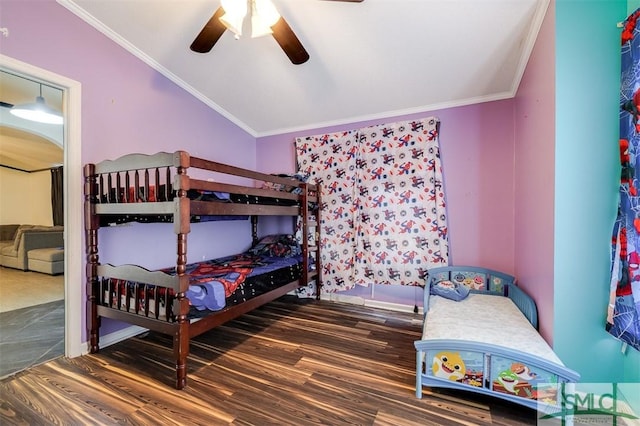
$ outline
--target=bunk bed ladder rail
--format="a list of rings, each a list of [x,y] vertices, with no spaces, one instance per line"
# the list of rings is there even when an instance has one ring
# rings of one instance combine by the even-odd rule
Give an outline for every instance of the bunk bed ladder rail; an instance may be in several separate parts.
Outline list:
[[[309,270],[309,221],[309,211],[308,186],[305,182],[300,184],[302,191],[300,203],[300,213],[302,217],[302,280],[301,285],[305,286],[309,284],[309,279],[310,275]]]
[[[316,299],[320,301],[322,282],[322,273],[323,269],[321,253],[321,235],[320,231],[321,221],[320,213],[322,209],[322,195],[321,197],[322,189],[320,183],[315,183],[315,190],[316,202],[315,207],[315,229],[314,227],[315,236],[314,241],[315,241],[316,281]]]
[[[301,183],[300,186],[302,190],[300,205],[300,212],[303,224],[302,229],[302,281],[301,285],[305,286],[309,284],[310,280],[315,280],[316,286],[316,299],[320,300],[321,272],[320,237],[319,231],[320,217],[319,219],[320,193],[320,187],[317,185],[310,185],[306,183]],[[310,256],[313,256],[315,269],[310,271]],[[310,251],[310,241],[313,241],[313,255]],[[309,228],[314,228],[313,239],[310,233]],[[314,208],[310,209],[310,203],[313,203]],[[313,191],[313,195],[309,194]]]

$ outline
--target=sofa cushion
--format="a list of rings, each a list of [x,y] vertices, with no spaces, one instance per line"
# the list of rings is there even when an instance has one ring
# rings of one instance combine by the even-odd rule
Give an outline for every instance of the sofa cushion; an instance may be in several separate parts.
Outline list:
[[[25,231],[34,228],[35,225],[20,225],[16,231],[13,241],[13,250],[17,252],[20,242],[22,236]]]
[[[63,231],[65,227],[61,226],[52,226],[30,225],[20,225],[15,234],[13,242],[14,249],[17,253],[21,242],[21,238],[24,232],[33,231],[43,232],[58,231]]]
[[[48,262],[55,262],[64,260],[64,250],[61,246],[56,248],[43,248],[30,250],[27,255],[29,260],[38,260]]]
[[[16,250],[14,250],[14,246],[13,241],[0,241],[0,253],[3,254],[9,254],[14,253],[14,256],[18,254]]]
[[[3,224],[5,225],[0,225],[0,242],[4,242],[7,241],[12,242],[14,238],[16,232],[20,225],[18,224]]]

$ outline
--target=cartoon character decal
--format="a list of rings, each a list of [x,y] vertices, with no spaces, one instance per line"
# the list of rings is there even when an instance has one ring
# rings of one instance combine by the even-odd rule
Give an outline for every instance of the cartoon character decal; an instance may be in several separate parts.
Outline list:
[[[493,382],[493,390],[499,392],[510,394],[525,398],[534,399],[540,398],[535,389],[534,385],[538,378],[538,374],[532,372],[529,366],[519,362],[512,362],[510,367],[500,372]]]
[[[454,281],[461,283],[463,283],[466,277],[461,273],[457,273],[453,278]]]
[[[508,393],[516,394],[517,395],[519,391],[516,387],[519,382],[518,376],[514,372],[510,370],[505,370],[500,372],[496,380],[496,382],[500,384],[504,389]],[[495,385],[493,390],[497,390],[495,387]]]
[[[482,353],[469,352],[441,351],[433,354],[431,372],[433,376],[476,387],[482,387],[484,382],[483,358]]]
[[[459,353],[455,352],[439,352],[433,357],[432,371],[434,376],[455,381],[460,381],[465,377],[466,369],[465,363]]]
[[[537,378],[537,374],[530,371],[529,367],[522,363],[514,362],[511,366],[511,370],[517,375],[519,379],[527,381],[533,380]]]
[[[490,283],[490,287],[489,289],[490,291],[503,292],[504,288],[503,287],[503,281],[501,278],[495,277],[491,277]]]
[[[483,374],[482,370],[475,370],[467,369],[465,376],[462,381],[462,383],[472,386],[477,387],[483,387]]]
[[[452,280],[456,282],[464,285],[470,289],[479,290],[484,289],[485,285],[485,275],[469,274],[470,273],[465,274],[460,272],[453,276]]]

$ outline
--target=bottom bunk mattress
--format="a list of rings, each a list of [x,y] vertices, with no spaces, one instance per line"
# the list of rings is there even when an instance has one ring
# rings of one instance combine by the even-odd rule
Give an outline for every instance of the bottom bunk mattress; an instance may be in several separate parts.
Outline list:
[[[208,314],[208,311],[215,311],[244,302],[252,298],[300,278],[302,261],[301,256],[286,257],[264,256],[244,253],[212,260],[200,262],[188,265],[186,271],[190,276],[190,286],[186,294],[192,307],[190,315],[196,317]]]
[[[290,237],[272,236],[266,238],[246,252],[211,260],[188,264],[185,271],[189,278],[189,288],[185,293],[190,305],[189,318],[200,318],[230,306],[237,305],[253,298],[300,279],[302,272],[302,257],[299,246]],[[173,289],[152,283],[144,283],[134,280],[104,278],[99,281],[101,299],[98,304],[123,311],[134,312],[148,317],[172,321],[176,318],[172,309],[176,294]],[[175,267],[158,270],[165,276],[176,276]]]
[[[540,402],[554,405],[557,400],[559,383],[577,381],[579,376],[564,366],[562,362],[510,298],[497,295],[471,293],[464,300],[457,301],[433,295],[429,298],[428,309],[423,328],[422,340],[415,342],[418,351],[417,394],[421,395],[422,385],[458,388],[489,394],[533,407]]]

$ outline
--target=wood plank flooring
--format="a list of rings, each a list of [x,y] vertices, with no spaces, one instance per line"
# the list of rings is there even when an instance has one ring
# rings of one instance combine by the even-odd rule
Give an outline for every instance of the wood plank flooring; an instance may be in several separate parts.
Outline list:
[[[0,425],[82,425],[86,424],[179,425],[300,425],[313,424],[336,425],[458,425],[492,424],[507,425],[535,424],[535,411],[495,399],[462,392],[436,390],[428,392],[420,400],[415,397],[415,353],[412,342],[420,337],[421,326],[418,314],[401,313],[345,304],[285,297],[200,336],[191,342],[187,388],[181,391],[173,389],[174,374],[170,336],[149,333],[105,348],[98,354],[69,359],[61,358],[36,367],[0,382]]]

